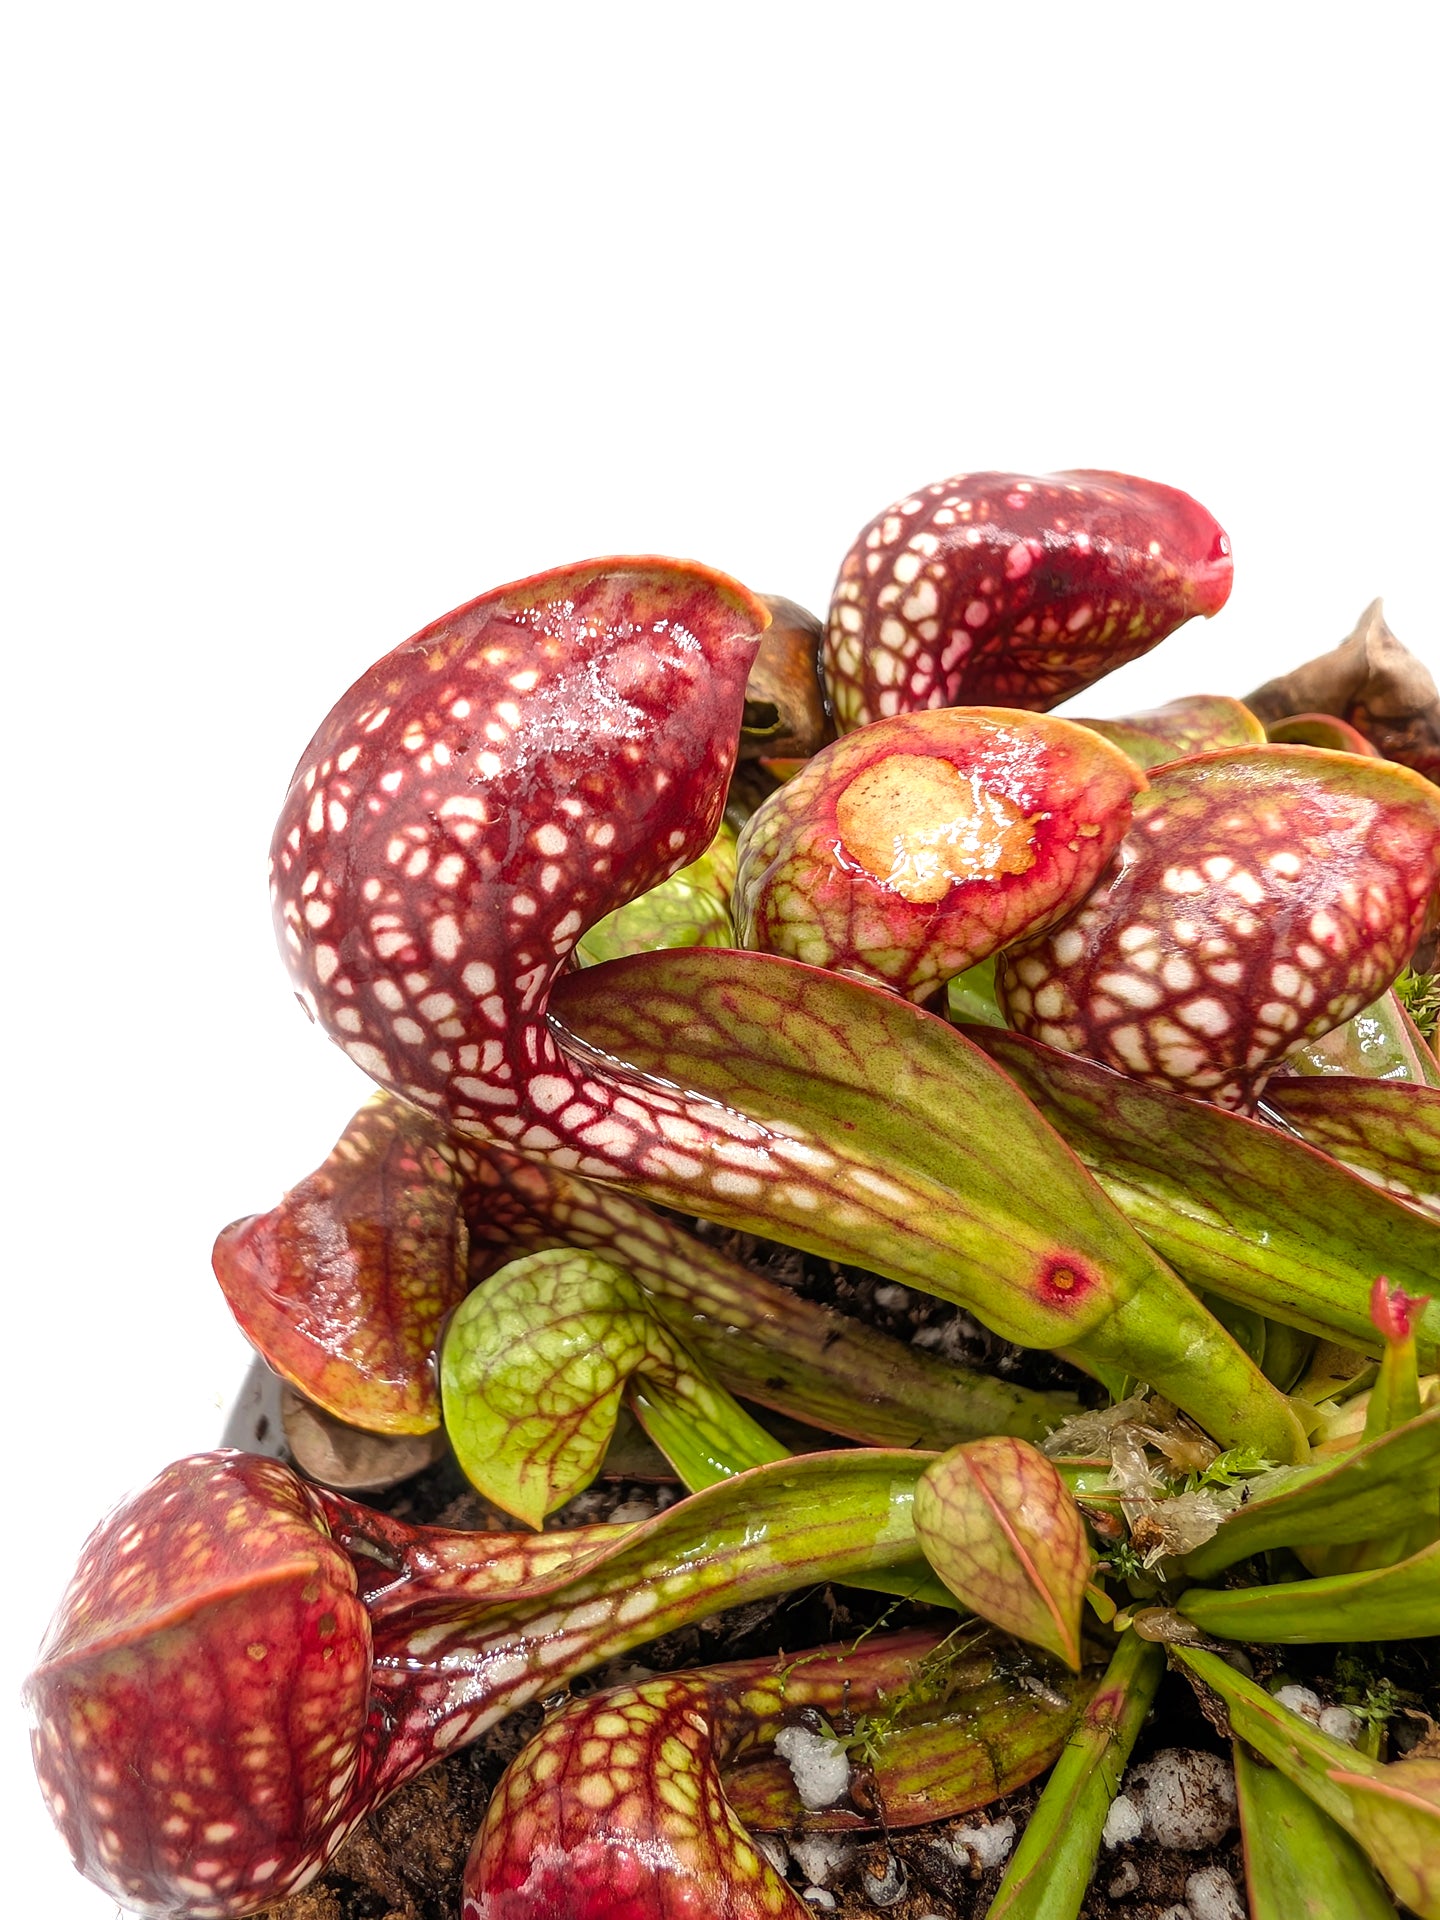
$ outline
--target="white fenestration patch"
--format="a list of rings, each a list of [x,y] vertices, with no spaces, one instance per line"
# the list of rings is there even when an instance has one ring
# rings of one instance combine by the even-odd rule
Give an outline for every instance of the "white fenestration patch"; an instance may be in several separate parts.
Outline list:
[[[430,933],[431,949],[441,961],[453,961],[459,953],[461,941],[459,926],[453,915],[439,915],[432,925]]]

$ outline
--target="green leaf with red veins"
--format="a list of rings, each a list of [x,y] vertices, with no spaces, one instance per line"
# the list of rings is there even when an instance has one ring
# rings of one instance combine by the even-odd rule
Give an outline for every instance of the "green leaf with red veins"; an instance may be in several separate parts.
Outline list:
[[[1200,752],[1265,743],[1266,728],[1239,700],[1223,695],[1191,695],[1152,710],[1110,719],[1075,718],[1077,723],[1091,729],[1115,745],[1140,767],[1149,770]]]
[[[1004,954],[998,975],[1001,1005],[1012,1027],[1066,1051],[1082,1053],[1131,1075],[1236,1108],[1249,1108],[1280,1061],[1371,1003],[1396,977],[1420,937],[1431,893],[1440,879],[1440,790],[1405,768],[1304,747],[1266,747],[1202,755],[1156,770],[1112,869],[1077,913],[1055,930]]]
[[[462,1471],[494,1504],[535,1526],[593,1480],[608,1449],[622,1397],[690,1492],[787,1457],[787,1450],[715,1383],[624,1269],[591,1253],[561,1249],[530,1255],[503,1268],[467,1298],[450,1323],[440,1361],[446,1426]],[[952,1597],[918,1554],[913,1560],[881,1574],[854,1576],[859,1586],[934,1605],[952,1606]]]
[[[1144,1083],[1014,1034],[978,1026],[966,1029],[1022,1087],[1079,1154],[1130,1221],[1191,1284],[1286,1324],[1373,1354],[1382,1348],[1369,1314],[1370,1291],[1378,1269],[1417,1293],[1440,1265],[1440,1224],[1388,1195],[1319,1150],[1272,1127]],[[1421,1346],[1427,1356],[1440,1347],[1440,1307],[1430,1306],[1421,1324]]]
[[[1385,1343],[1376,1379],[1367,1394],[1362,1444],[1372,1447],[1393,1432],[1411,1433],[1424,1421],[1415,1332],[1428,1298],[1408,1295],[1380,1275],[1371,1293],[1371,1316]],[[1300,1557],[1311,1574],[1328,1576],[1392,1565],[1428,1546],[1440,1536],[1440,1491],[1420,1476],[1412,1487],[1412,1505],[1402,1524],[1390,1527],[1373,1526],[1363,1540],[1341,1545],[1310,1541],[1301,1548]]]
[[[1081,1616],[1092,1560],[1083,1520],[1058,1471],[1039,1451],[1023,1441],[999,1438],[966,1443],[948,1452],[923,1473],[916,1491],[915,1526],[923,1551],[952,1592],[971,1610],[1007,1631],[1058,1656],[1079,1671]]]
[[[1305,1644],[1416,1639],[1440,1634],[1440,1541],[1435,1541],[1404,1559],[1381,1567],[1319,1578],[1224,1590],[1190,1588],[1177,1602],[1177,1610],[1203,1632],[1223,1639],[1284,1644]]]
[[[1206,1580],[1230,1566],[1272,1548],[1350,1546],[1376,1538],[1398,1538],[1420,1511],[1440,1512],[1440,1410],[1439,1406],[1335,1459],[1267,1474],[1248,1482],[1246,1503],[1224,1518],[1212,1538],[1185,1557],[1185,1573],[1197,1580]]]
[[[1440,1920],[1440,1768],[1440,1761],[1432,1757],[1396,1760],[1383,1767],[1378,1781],[1368,1767],[1335,1765],[1327,1770],[1328,1784],[1348,1799],[1352,1832],[1385,1879],[1420,1920]]]
[[[1253,1442],[1278,1461],[1305,1457],[1305,1443],[1291,1409],[1213,1319],[1139,1239],[1013,1082],[948,1025],[881,990],[774,956],[698,951],[633,957],[569,976],[558,985],[551,1007],[568,1049],[648,1075],[652,1102],[668,1101],[666,1146],[624,1183],[649,1197],[831,1258],[860,1265],[964,1306],[1004,1336],[1026,1345],[1063,1348],[1145,1378],[1225,1443]]]
[[[460,1207],[460,1183],[443,1132],[426,1114],[379,1094],[354,1116],[324,1164],[270,1212],[236,1222],[218,1235],[213,1254],[214,1271],[241,1328],[271,1367],[323,1408],[351,1425],[379,1433],[425,1433],[439,1426],[440,1410],[431,1357],[445,1318],[467,1291],[467,1233]]]
[[[603,1526],[529,1537],[416,1528],[303,1482],[276,1462],[225,1452],[184,1459],[116,1511],[91,1538],[27,1687],[41,1785],[82,1872],[138,1914],[230,1920],[262,1910],[309,1882],[371,1809],[443,1753],[477,1737],[506,1714],[645,1640],[720,1610],[799,1587],[902,1566],[914,1556],[913,1490],[928,1456],[868,1449],[778,1462],[696,1495],[637,1527]]]
[[[1354,1841],[1284,1774],[1252,1756],[1243,1741],[1236,1741],[1233,1750],[1238,1807],[1244,1844],[1249,1920],[1394,1920],[1395,1909],[1377,1874]]]
[[[1145,781],[1123,754],[1069,722],[997,709],[950,709],[877,722],[825,748],[758,808],[741,835],[735,909],[742,944],[871,978],[917,1000],[1018,937],[1052,924],[1088,893],[1128,826],[1131,801]]]
[[[711,846],[697,859],[643,895],[605,917],[583,936],[575,952],[580,964],[590,965],[631,953],[690,946],[733,946],[735,942],[730,903],[734,885],[736,858],[735,834],[723,824]]]
[[[461,1468],[488,1500],[535,1526],[592,1481],[603,1460],[630,1379],[649,1380],[683,1402],[688,1424],[732,1473],[784,1457],[786,1452],[705,1374],[625,1271],[593,1252],[555,1250],[529,1255],[503,1268],[467,1298],[448,1325],[440,1365],[445,1422]],[[700,1485],[724,1477],[718,1470]]]
[[[984,703],[1044,711],[1152,647],[1192,615],[1216,613],[1229,596],[1232,568],[1228,538],[1209,513],[1188,495],[1158,483],[1112,473],[1081,470],[1036,477],[992,472],[956,476],[926,487],[876,516],[857,538],[841,567],[827,623],[823,667],[837,726],[844,733],[879,718],[936,707]]]
[[[1440,1760],[1410,1759],[1384,1764],[1368,1759],[1284,1707],[1214,1653],[1177,1644],[1173,1656],[1224,1702],[1234,1733],[1296,1785],[1363,1848],[1397,1896],[1423,1920],[1440,1920]]]
[[[1300,744],[1374,758],[1382,757],[1376,747],[1354,726],[1332,715],[1316,713],[1292,715],[1272,723],[1265,729],[1265,737],[1276,744]]]
[[[1292,1073],[1309,1077],[1349,1077],[1401,1082],[1440,1088],[1440,1067],[1392,987],[1373,1003],[1339,1027],[1299,1048],[1285,1063]],[[1271,1091],[1291,1084],[1287,1074],[1268,1082],[1265,1098],[1269,1104]]]
[[[691,1492],[713,1485],[755,1465],[791,1456],[790,1451],[749,1418],[720,1388],[695,1385],[693,1362],[690,1371],[678,1370],[672,1384],[658,1377],[658,1369],[643,1380],[633,1375],[627,1387],[628,1406],[643,1433],[668,1461],[682,1485]],[[908,1592],[917,1574],[923,1578],[926,1569],[918,1565],[899,1589],[886,1584],[882,1575],[879,1590]]]
[[[878,1445],[941,1447],[984,1434],[1008,1431],[1038,1440],[1076,1410],[1073,1395],[1037,1393],[942,1360],[806,1298],[698,1238],[669,1217],[613,1189],[529,1161],[504,1148],[463,1141],[453,1146],[465,1186],[464,1200],[476,1269],[486,1271],[517,1253],[560,1244],[597,1250],[627,1269],[718,1380],[743,1397],[836,1433]]]
[[[1363,1171],[1385,1190],[1440,1213],[1440,1089],[1406,1083],[1340,1077],[1275,1079],[1267,1088],[1264,1104],[1312,1144],[1348,1166]]]

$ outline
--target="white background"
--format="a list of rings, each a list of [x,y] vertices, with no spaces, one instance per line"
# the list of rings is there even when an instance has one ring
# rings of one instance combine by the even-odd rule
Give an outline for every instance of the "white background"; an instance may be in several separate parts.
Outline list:
[[[214,1442],[245,1359],[207,1267],[217,1228],[274,1200],[323,1156],[366,1084],[298,1013],[271,944],[263,863],[289,770],[334,698],[373,659],[438,613],[505,579],[608,550],[694,555],[823,611],[840,555],[869,515],[917,485],[968,468],[1115,467],[1187,487],[1223,520],[1237,555],[1232,603],[1077,704],[1119,713],[1188,691],[1238,692],[1340,639],[1376,592],[1400,636],[1435,664],[1435,52],[1434,10],[1279,6],[475,6],[48,4],[17,14],[3,67],[7,216],[5,753],[9,1149],[4,1670],[8,1907],[54,1920],[106,1920],[113,1906],[73,1877],[38,1802],[12,1701],[83,1537],[103,1509],[178,1453]]]

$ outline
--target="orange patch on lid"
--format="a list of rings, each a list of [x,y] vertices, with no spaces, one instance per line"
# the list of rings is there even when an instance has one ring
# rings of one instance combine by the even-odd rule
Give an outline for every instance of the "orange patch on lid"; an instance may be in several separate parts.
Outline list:
[[[1036,863],[1033,824],[1009,798],[982,786],[976,774],[964,774],[949,761],[936,756],[899,753],[878,760],[858,773],[838,799],[835,816],[846,852],[870,874],[914,904],[942,901],[954,883],[1026,873]]]

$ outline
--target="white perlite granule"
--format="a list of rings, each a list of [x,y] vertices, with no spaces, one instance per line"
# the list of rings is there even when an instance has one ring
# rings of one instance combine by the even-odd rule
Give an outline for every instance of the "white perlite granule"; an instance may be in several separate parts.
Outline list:
[[[1320,1698],[1311,1688],[1291,1683],[1276,1690],[1273,1696],[1278,1705],[1317,1724],[1322,1710]]]
[[[751,1836],[755,1845],[778,1874],[782,1877],[786,1875],[789,1863],[789,1852],[782,1837],[770,1834],[755,1833]]]
[[[944,1358],[954,1361],[964,1357],[967,1342],[977,1338],[980,1332],[977,1324],[964,1315],[957,1315],[950,1319],[918,1329],[912,1337],[912,1345],[923,1350],[936,1351]]]
[[[1354,1745],[1360,1730],[1360,1722],[1350,1709],[1340,1705],[1323,1707],[1319,1697],[1313,1690],[1300,1685],[1290,1684],[1277,1689],[1273,1697],[1278,1704],[1304,1718],[1329,1736],[1346,1744]]]
[[[852,1844],[836,1837],[824,1835],[811,1835],[790,1841],[790,1854],[810,1884],[822,1887],[844,1870],[851,1860],[854,1850]]]
[[[657,1509],[653,1501],[641,1497],[629,1499],[617,1506],[608,1517],[610,1522],[616,1524],[633,1524],[645,1521],[653,1517]]]
[[[801,1804],[812,1812],[831,1807],[848,1792],[851,1781],[851,1764],[843,1746],[833,1734],[815,1732],[803,1727],[783,1727],[774,1739],[774,1750],[788,1763]]]
[[[1110,1849],[1132,1842],[1140,1836],[1143,1828],[1143,1817],[1139,1808],[1131,1798],[1122,1792],[1112,1803],[1108,1812],[1102,1834],[1103,1844]]]
[[[1361,1724],[1357,1716],[1348,1708],[1341,1704],[1322,1709],[1317,1722],[1320,1731],[1348,1745],[1353,1745],[1358,1738]]]
[[[948,1836],[948,1842],[960,1865],[973,1865],[983,1872],[1006,1861],[1013,1848],[1016,1835],[1016,1821],[1008,1816],[986,1825],[955,1829]]]
[[[1228,1762],[1205,1750],[1167,1749],[1131,1771],[1126,1783],[1128,1794],[1137,1801],[1145,1832],[1159,1845],[1197,1852],[1220,1842],[1236,1822],[1236,1799],[1233,1772]]]
[[[1246,1920],[1246,1908],[1240,1897],[1235,1881],[1226,1870],[1211,1866],[1189,1876],[1186,1883],[1186,1901],[1194,1920]]]

